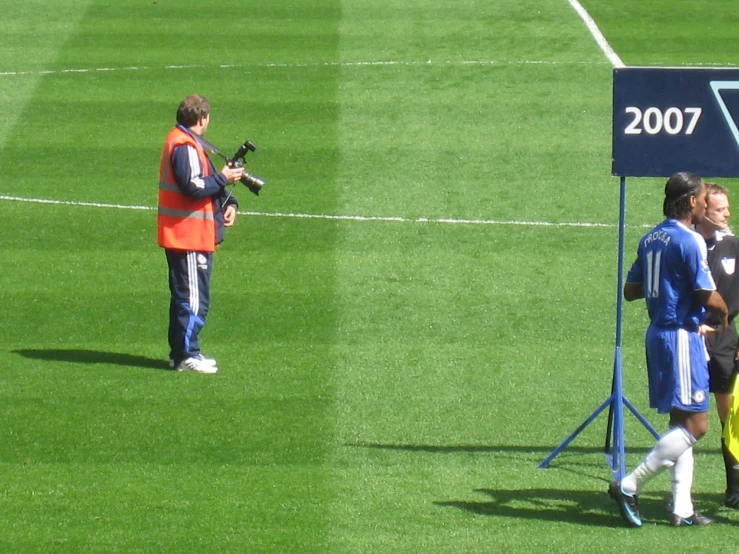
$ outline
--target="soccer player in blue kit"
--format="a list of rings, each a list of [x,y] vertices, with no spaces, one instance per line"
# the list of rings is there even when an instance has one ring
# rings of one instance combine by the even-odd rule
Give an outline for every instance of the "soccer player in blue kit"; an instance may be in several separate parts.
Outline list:
[[[670,468],[673,500],[672,526],[707,525],[713,521],[694,510],[691,493],[694,467],[693,446],[708,430],[708,405],[709,377],[705,344],[699,330],[708,308],[718,316],[722,329],[727,326],[728,309],[718,292],[708,266],[705,240],[689,226],[701,221],[706,211],[706,187],[701,178],[692,173],[682,172],[671,176],[665,186],[663,212],[666,219],[642,237],[639,243],[637,258],[628,273],[623,293],[627,301],[645,298],[650,321],[645,339],[650,405],[662,414],[669,414],[669,428],[635,470],[618,482],[610,483],[609,494],[618,504],[622,516],[631,526],[639,527],[643,524],[638,508],[638,494],[645,483],[665,469]]]

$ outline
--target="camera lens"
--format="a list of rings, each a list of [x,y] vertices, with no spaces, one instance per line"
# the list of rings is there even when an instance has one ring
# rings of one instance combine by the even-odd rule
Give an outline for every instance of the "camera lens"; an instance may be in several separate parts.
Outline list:
[[[265,181],[255,176],[248,173],[244,172],[240,180],[251,192],[257,195],[265,183]]]

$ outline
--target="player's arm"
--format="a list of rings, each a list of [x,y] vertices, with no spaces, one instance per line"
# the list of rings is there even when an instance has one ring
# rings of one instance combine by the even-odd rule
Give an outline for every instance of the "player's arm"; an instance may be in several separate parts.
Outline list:
[[[697,290],[696,294],[699,301],[706,309],[717,315],[721,322],[721,330],[728,328],[728,309],[726,303],[718,292],[714,290]]]
[[[686,265],[693,279],[695,294],[700,304],[713,314],[721,322],[720,327],[722,331],[728,327],[728,309],[724,300],[718,292],[708,264],[705,242],[701,240],[692,243],[686,241],[683,254],[687,263]]]
[[[642,279],[642,270],[640,257],[638,255],[628,274],[623,290],[624,299],[630,302],[639,299],[644,298],[644,291]]]
[[[630,302],[639,299],[644,298],[643,283],[631,283],[627,282],[624,286],[623,292],[625,300]]]

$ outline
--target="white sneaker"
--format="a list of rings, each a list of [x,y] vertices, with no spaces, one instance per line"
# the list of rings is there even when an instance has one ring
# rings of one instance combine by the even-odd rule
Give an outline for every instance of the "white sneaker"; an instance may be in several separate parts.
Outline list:
[[[213,366],[216,366],[217,364],[215,359],[207,358],[199,354],[198,355],[193,357],[194,358],[202,360],[205,363],[209,364]],[[173,369],[175,368],[175,363],[174,359],[170,358],[168,362],[169,367]]]
[[[215,361],[204,358],[201,356],[196,357],[191,357],[184,360],[177,366],[176,371],[192,371],[204,374],[214,374],[218,372],[218,369],[215,365]]]
[[[212,366],[216,366],[217,364],[216,360],[214,359],[205,357],[200,354],[194,357],[198,359],[203,362]]]

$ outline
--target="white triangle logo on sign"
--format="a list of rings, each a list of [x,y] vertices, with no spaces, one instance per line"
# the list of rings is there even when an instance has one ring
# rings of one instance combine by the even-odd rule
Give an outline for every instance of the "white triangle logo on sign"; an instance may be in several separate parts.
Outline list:
[[[739,90],[739,81],[710,81],[709,83],[726,121],[730,128],[738,147],[739,147],[739,130],[724,101],[720,93],[721,90]]]

